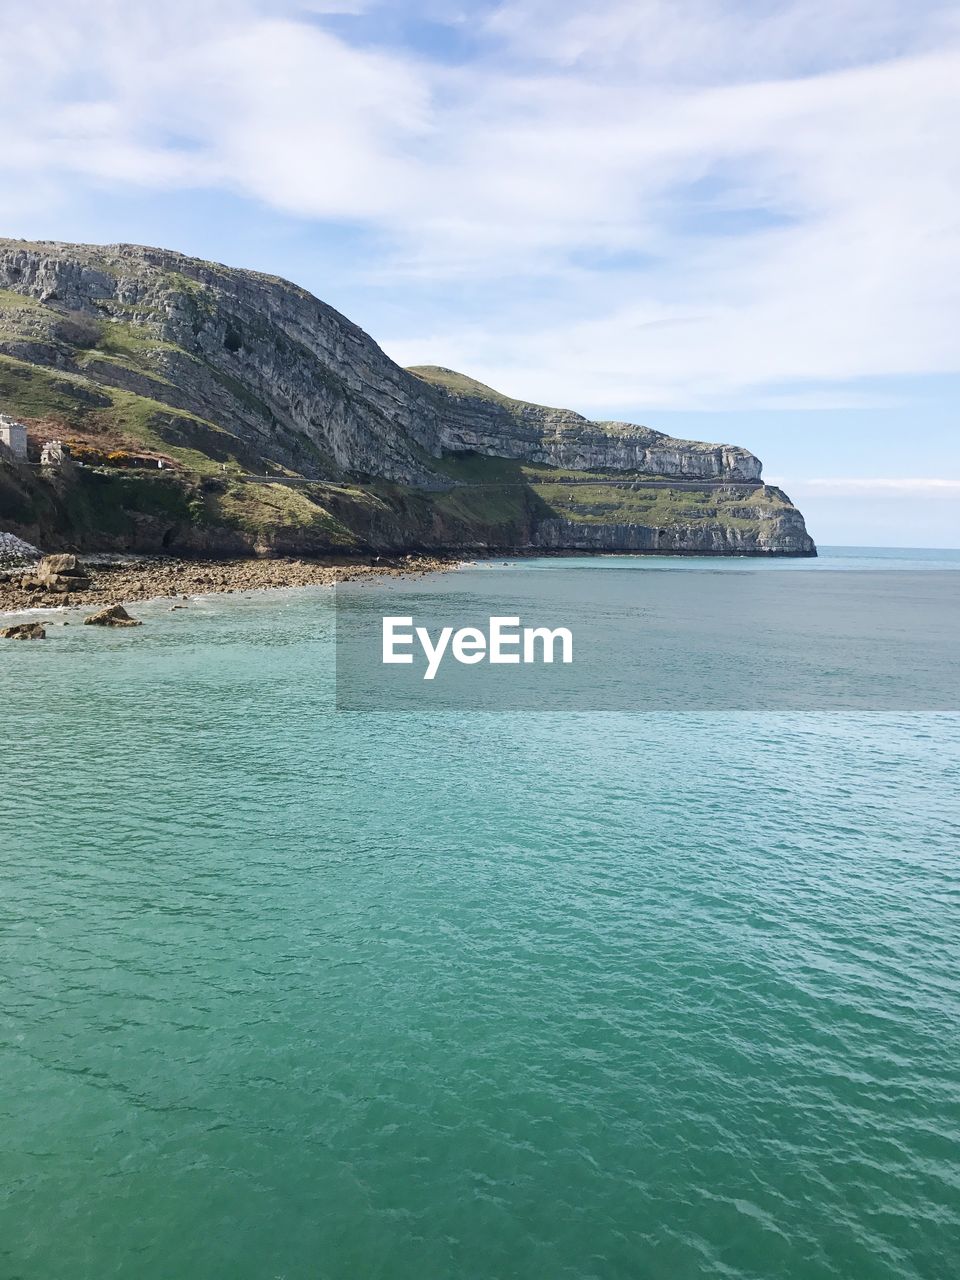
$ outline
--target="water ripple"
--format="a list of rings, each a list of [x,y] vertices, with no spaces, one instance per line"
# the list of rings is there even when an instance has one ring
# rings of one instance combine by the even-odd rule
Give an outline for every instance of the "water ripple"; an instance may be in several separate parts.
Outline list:
[[[139,637],[77,634],[42,652],[20,645],[1,673],[7,772],[0,802],[4,885],[0,937],[1,1274],[26,1280],[404,1277],[798,1280],[940,1280],[960,1273],[960,874],[960,722],[953,716],[351,716],[332,713],[329,598],[304,592],[284,605],[281,644],[275,606],[261,600],[212,603],[194,615],[154,613]]]

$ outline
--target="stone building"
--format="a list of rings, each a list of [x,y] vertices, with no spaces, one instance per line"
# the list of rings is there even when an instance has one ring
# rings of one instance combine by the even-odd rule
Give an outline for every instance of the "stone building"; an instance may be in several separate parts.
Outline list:
[[[23,460],[27,459],[27,429],[24,424],[5,414],[0,414],[0,444],[4,445],[17,459]]]

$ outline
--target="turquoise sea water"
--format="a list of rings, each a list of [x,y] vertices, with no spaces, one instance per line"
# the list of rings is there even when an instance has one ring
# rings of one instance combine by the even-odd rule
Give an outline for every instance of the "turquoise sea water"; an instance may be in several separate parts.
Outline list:
[[[5,647],[0,679],[5,775],[0,797],[0,1276],[5,1280],[309,1280],[314,1278],[596,1280],[946,1280],[960,1273],[960,722],[956,714],[339,714],[333,711],[332,594],[321,590],[201,600],[174,614],[160,601],[135,609],[148,625],[134,632],[52,627],[47,642]],[[817,573],[869,568],[960,568],[960,554],[856,552],[777,567]],[[624,559],[640,572],[729,572],[745,562]]]

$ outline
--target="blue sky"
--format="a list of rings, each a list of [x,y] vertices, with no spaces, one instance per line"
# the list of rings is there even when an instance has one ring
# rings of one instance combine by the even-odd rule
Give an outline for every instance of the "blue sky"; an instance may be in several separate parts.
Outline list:
[[[0,0],[0,232],[27,238],[154,243],[295,279],[363,325],[400,363],[446,363],[518,396],[751,448],[803,509],[820,543],[960,546],[960,208],[960,156],[953,137],[960,107],[960,22],[955,4],[867,0],[517,0],[453,3],[446,0],[164,0],[36,0],[29,6]]]

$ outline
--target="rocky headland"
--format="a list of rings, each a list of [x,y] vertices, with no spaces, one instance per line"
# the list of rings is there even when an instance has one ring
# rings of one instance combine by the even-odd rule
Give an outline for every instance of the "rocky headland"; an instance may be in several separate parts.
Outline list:
[[[277,278],[136,245],[94,246],[0,239],[0,410],[26,425],[30,445],[24,458],[0,446],[0,530],[49,550],[113,550],[212,558],[545,550],[787,555],[816,554],[800,513],[781,490],[763,483],[761,461],[741,446],[683,440],[631,423],[589,421],[577,413],[516,400],[459,373],[435,366],[401,369],[357,326],[303,289]]]

